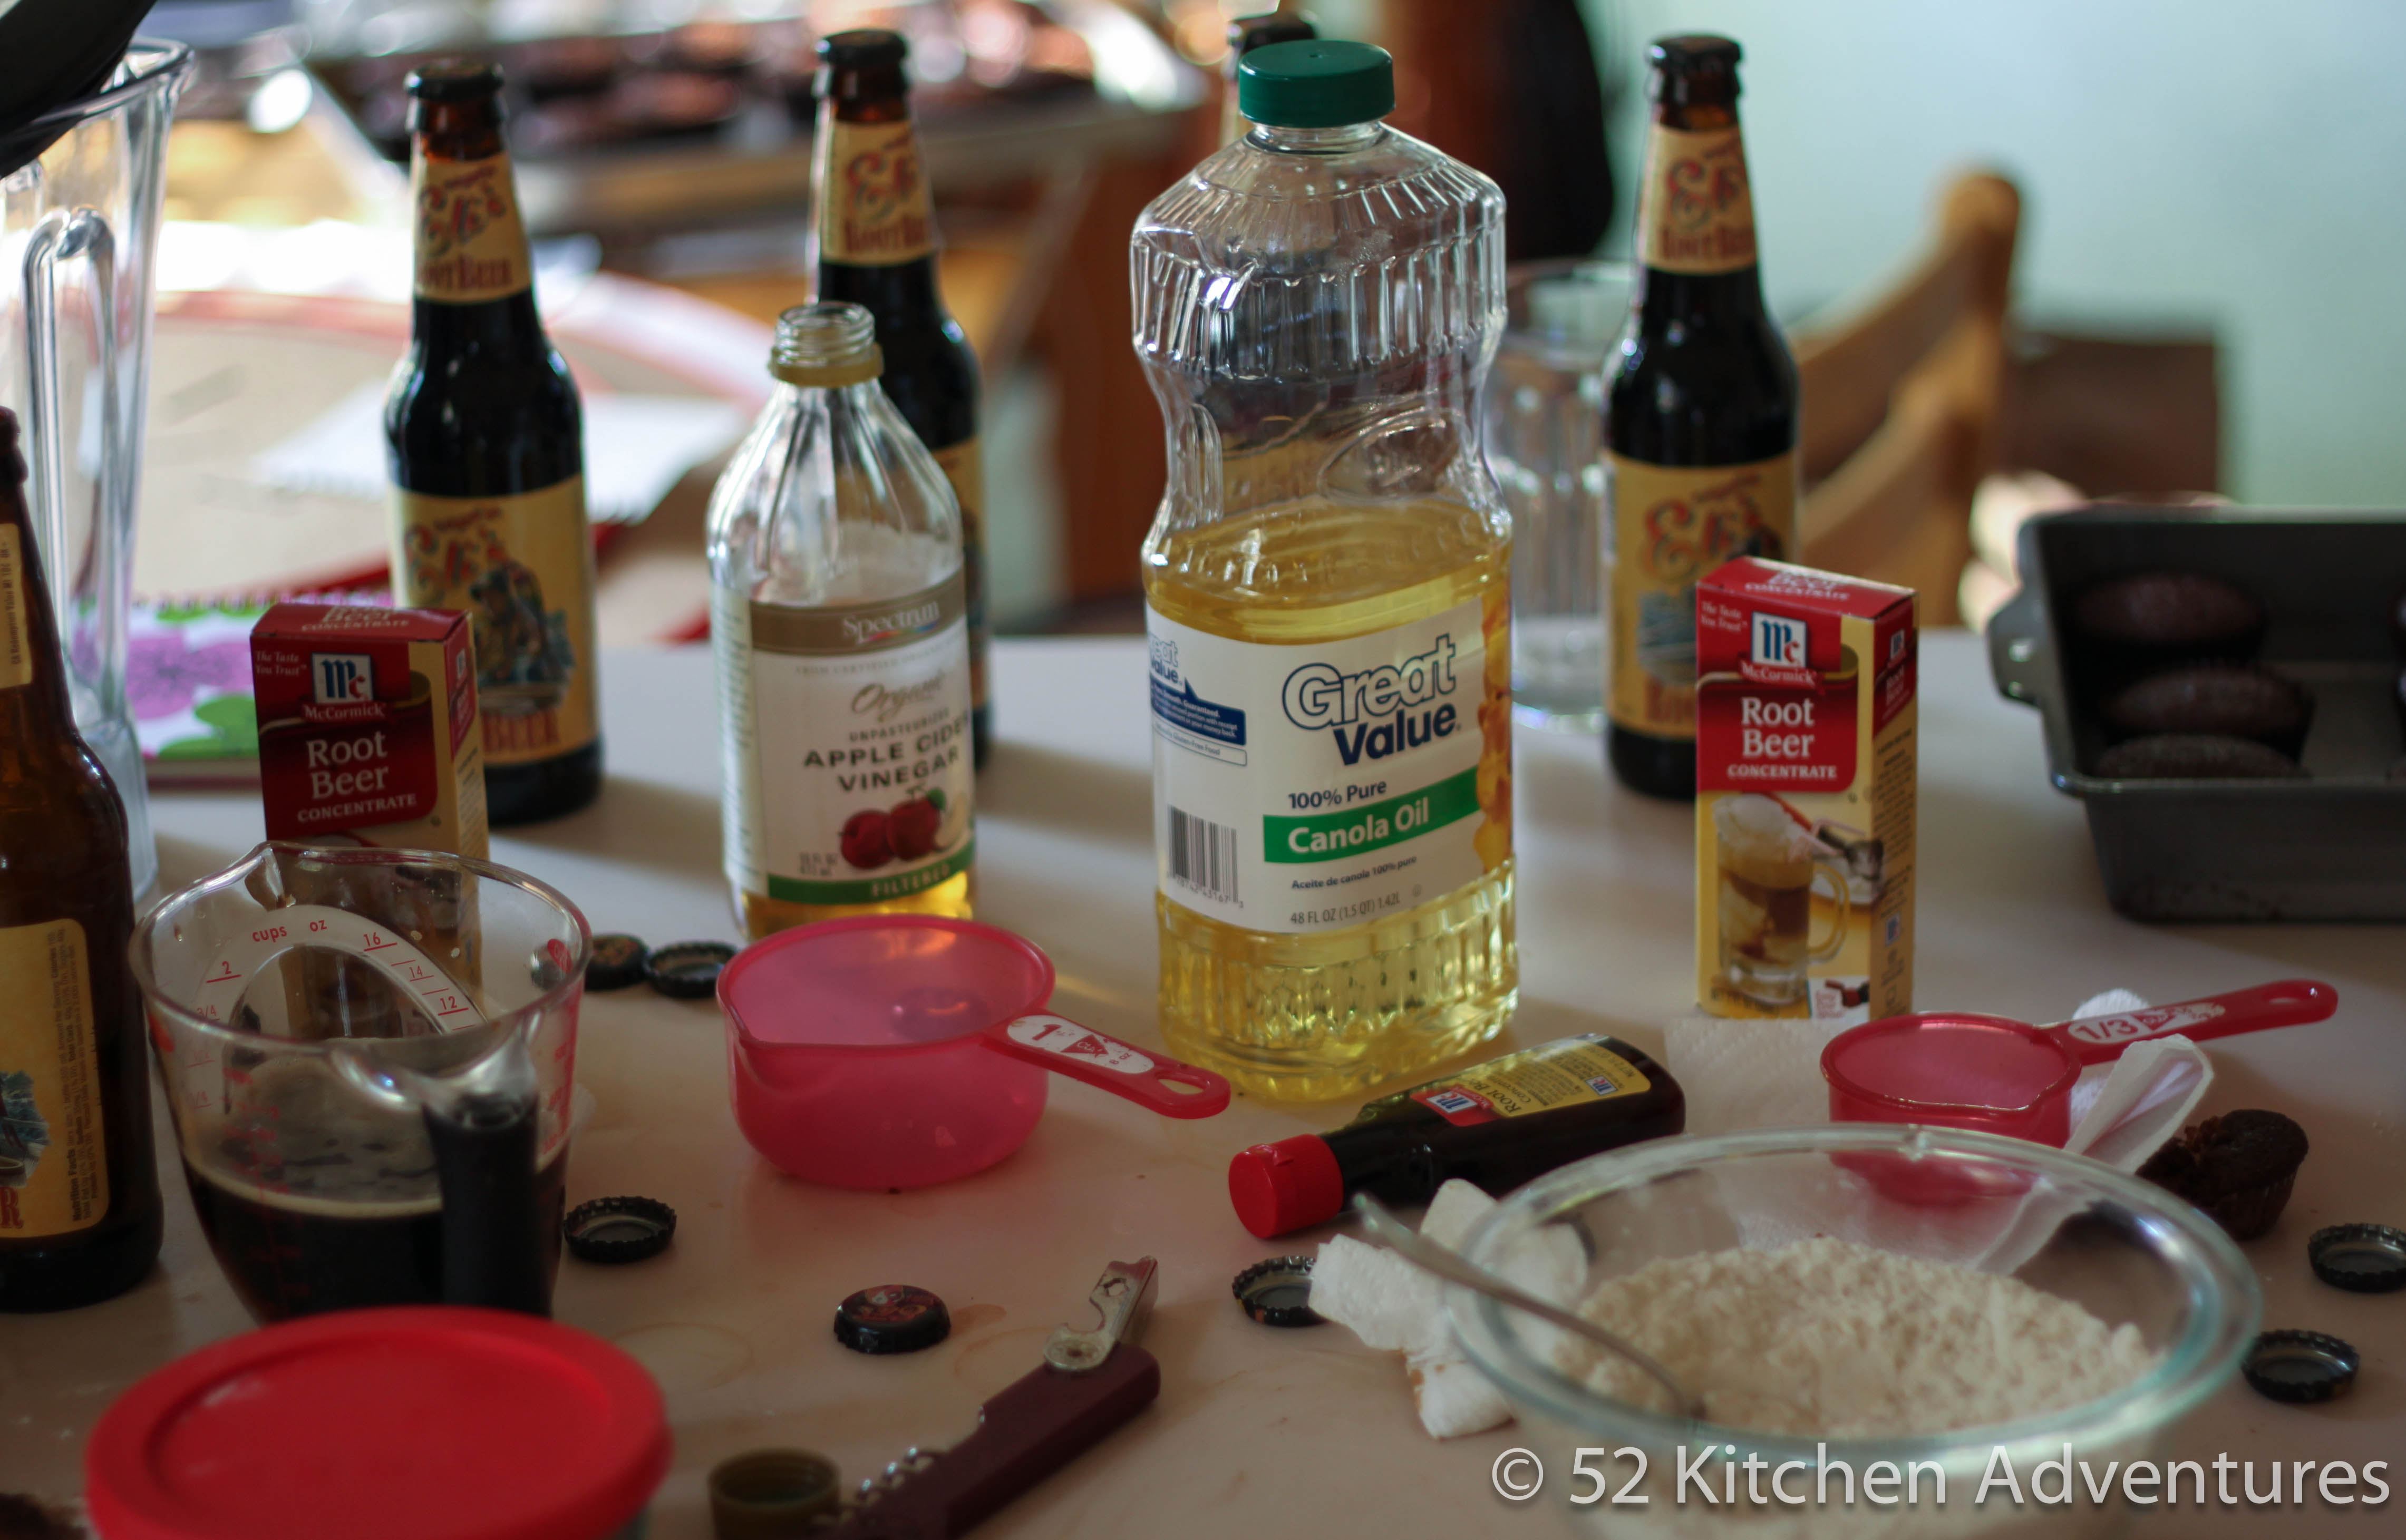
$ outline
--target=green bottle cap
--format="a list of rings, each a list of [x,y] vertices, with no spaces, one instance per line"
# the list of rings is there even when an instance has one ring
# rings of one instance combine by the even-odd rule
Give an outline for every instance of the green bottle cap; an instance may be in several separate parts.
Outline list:
[[[1314,40],[1270,44],[1245,54],[1238,65],[1239,112],[1249,120],[1288,127],[1331,127],[1375,121],[1393,110],[1395,102],[1392,56],[1381,48],[1352,41]]]

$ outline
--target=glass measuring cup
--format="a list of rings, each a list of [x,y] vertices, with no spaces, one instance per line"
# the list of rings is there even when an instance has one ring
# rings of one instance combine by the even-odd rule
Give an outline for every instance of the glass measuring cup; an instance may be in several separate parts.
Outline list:
[[[935,916],[886,914],[830,921],[783,931],[748,948],[721,974],[717,995],[728,1022],[731,1098],[739,1125],[753,1146],[782,1170],[830,1185],[870,1189],[929,1185],[964,1177],[998,1162],[1024,1144],[1044,1109],[1051,1072],[1067,1075],[1173,1118],[1209,1117],[1226,1107],[1229,1084],[1219,1075],[1137,1048],[1044,1010],[1055,979],[1050,959],[1030,941],[993,926]]]
[[[254,1315],[267,1321],[361,1306],[436,1303],[485,1305],[547,1315],[563,1203],[576,1021],[589,938],[582,913],[550,886],[490,863],[438,853],[269,843],[166,900],[138,925],[131,948],[193,1200],[221,1266]]]
[[[1997,1016],[1957,1013],[1907,1014],[1853,1027],[1833,1038],[1820,1057],[1833,1121],[1933,1124],[1999,1134],[2061,1148],[2071,1134],[2071,1091],[2084,1067],[2115,1059],[2135,1042],[2177,1034],[2200,1040],[2321,1021],[2336,1010],[2337,994],[2328,983],[2290,980],[2190,1001],[2038,1026]]]

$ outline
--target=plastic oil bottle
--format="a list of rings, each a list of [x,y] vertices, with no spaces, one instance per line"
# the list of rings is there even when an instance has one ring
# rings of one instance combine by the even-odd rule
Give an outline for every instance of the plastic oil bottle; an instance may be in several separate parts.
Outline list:
[[[1508,691],[1509,527],[1480,454],[1476,398],[1504,320],[1503,198],[1492,181],[1379,121],[1394,105],[1391,60],[1366,44],[1300,40],[1254,49],[1239,64],[1239,106],[1253,127],[1155,199],[1131,240],[1139,352],[1168,418],[1169,483],[1145,546],[1163,1027],[1170,1047],[1258,1095],[1295,1099],[1333,1098],[1453,1055],[1500,1031],[1516,1000]]]
[[[881,359],[870,313],[856,304],[820,302],[780,316],[769,368],[779,386],[714,489],[709,516],[713,640],[721,726],[725,866],[740,918],[751,938],[808,922],[869,911],[969,915],[973,855],[970,669],[961,529],[957,504],[942,472],[879,389]]]

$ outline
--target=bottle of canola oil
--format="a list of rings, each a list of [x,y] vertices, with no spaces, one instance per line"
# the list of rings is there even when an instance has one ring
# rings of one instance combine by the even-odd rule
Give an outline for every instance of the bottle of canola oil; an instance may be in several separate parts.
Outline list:
[[[1456,1054],[1498,1032],[1516,1002],[1508,691],[1509,522],[1482,462],[1475,402],[1503,321],[1503,196],[1481,175],[1379,121],[1394,106],[1392,62],[1382,49],[1341,41],[1292,41],[1253,49],[1239,63],[1239,107],[1253,129],[1198,166],[1147,207],[1131,241],[1139,352],[1168,418],[1169,481],[1143,553],[1151,661],[1162,1024],[1171,1049],[1260,1095],[1332,1098]]]

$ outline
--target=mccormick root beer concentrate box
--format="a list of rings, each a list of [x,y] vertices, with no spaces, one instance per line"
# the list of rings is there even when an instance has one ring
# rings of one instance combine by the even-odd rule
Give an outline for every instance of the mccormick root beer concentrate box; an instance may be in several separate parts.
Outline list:
[[[474,655],[468,616],[448,611],[288,602],[272,607],[252,628],[251,645],[266,831],[269,839],[443,851],[481,859],[488,855],[488,827]]]
[[[1699,1004],[1720,1016],[1797,1016],[1847,1024],[1911,1010],[1917,760],[1917,615],[1913,591],[1748,557],[1726,562],[1697,586],[1697,801]]]

